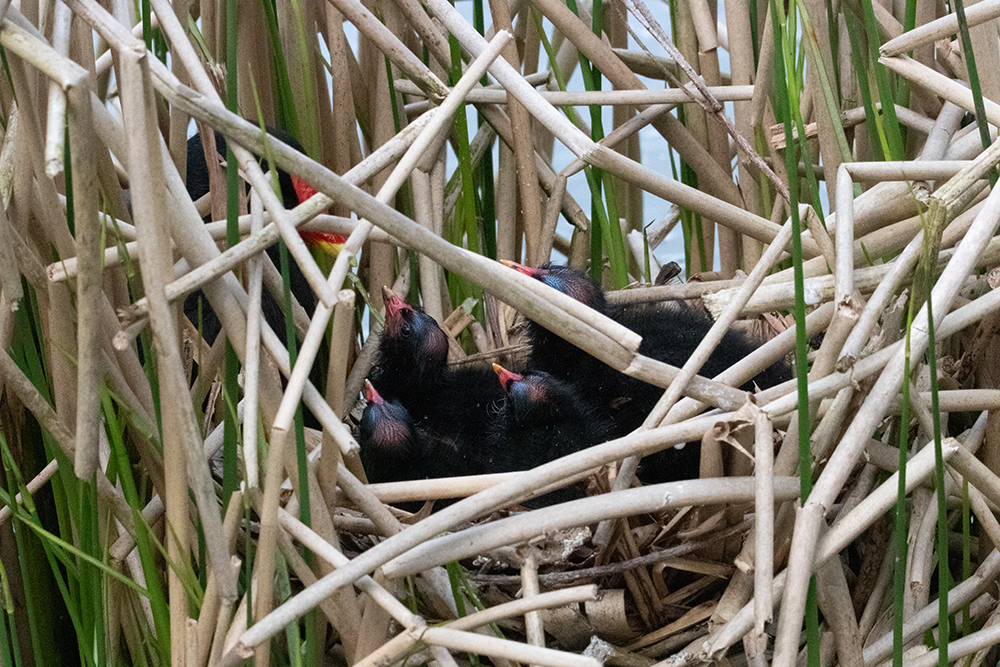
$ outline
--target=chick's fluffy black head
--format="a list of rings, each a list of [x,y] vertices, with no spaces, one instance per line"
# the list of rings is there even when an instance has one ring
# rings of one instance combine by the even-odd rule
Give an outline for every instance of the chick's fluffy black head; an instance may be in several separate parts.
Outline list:
[[[505,410],[509,419],[516,424],[526,424],[534,422],[559,419],[572,416],[576,401],[575,394],[571,386],[542,371],[533,371],[522,375],[511,373],[494,364],[494,369],[500,378],[506,395]]]

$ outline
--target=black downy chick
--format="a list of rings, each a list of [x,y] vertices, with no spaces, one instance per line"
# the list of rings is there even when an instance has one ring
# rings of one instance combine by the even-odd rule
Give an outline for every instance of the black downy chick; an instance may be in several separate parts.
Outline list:
[[[447,336],[434,319],[421,310],[411,307],[386,287],[383,293],[386,306],[385,327],[382,334],[377,359],[370,376],[373,383],[385,396],[397,399],[409,412],[416,424],[437,436],[457,443],[482,441],[491,417],[491,412],[504,396],[489,367],[479,364],[449,367],[447,362],[448,350]],[[448,474],[471,474],[463,471]]]
[[[383,287],[383,296],[385,308],[385,323],[379,343],[378,354],[370,375],[372,382],[384,395],[398,400],[418,422],[425,419],[434,409],[438,396],[446,381],[448,348],[447,336],[435,320],[421,309],[415,309],[407,304],[387,287]]]
[[[679,367],[684,364],[713,325],[712,319],[705,313],[685,304],[644,304],[608,308],[600,288],[592,283],[585,273],[572,268],[547,264],[535,269],[507,262],[512,267],[574,297],[639,334],[643,339],[638,352],[655,359]],[[589,381],[591,396],[602,405],[614,424],[614,437],[624,436],[639,427],[663,393],[663,389],[620,373],[559,338],[536,323],[530,321],[528,335],[532,343],[531,364],[572,380],[574,366],[583,365],[593,374]],[[646,458],[639,477],[648,484],[697,477],[699,473],[699,447],[690,443],[686,447],[669,449]],[[704,377],[714,377],[750,354],[757,346],[744,334],[730,329],[699,372]],[[765,388],[784,382],[792,376],[785,363],[778,362],[759,374],[741,388],[752,392],[755,385]]]
[[[613,371],[610,367],[537,323],[528,320],[528,336],[531,346],[527,367],[547,373],[561,380],[574,383],[595,397],[606,393],[602,385]],[[596,287],[583,273],[571,268],[547,263],[536,270],[504,259],[502,263],[540,281],[602,314],[608,314],[608,308],[603,291]]]
[[[610,437],[611,425],[602,418],[600,409],[575,385],[557,378],[543,371],[531,370],[521,374],[512,372],[494,363],[493,368],[506,394],[506,399],[491,426],[490,435],[502,446],[489,448],[491,456],[496,457],[496,464],[489,467],[506,471],[529,469],[605,441]]]
[[[360,458],[370,483],[383,483],[443,477],[462,473],[453,469],[452,463],[462,457],[453,443],[437,437],[416,425],[405,407],[396,399],[382,397],[367,379],[364,392],[367,403],[359,427]],[[406,511],[417,512],[423,506],[423,502],[402,502],[397,505]]]
[[[506,399],[491,425],[486,447],[481,450],[482,466],[490,471],[505,472],[530,469],[607,440],[611,433],[611,425],[602,415],[599,407],[593,403],[573,384],[559,379],[543,371],[526,371],[523,375],[511,372],[497,364],[492,365],[506,394]],[[544,506],[583,496],[583,484],[579,483],[542,496],[526,503],[528,507]]]
[[[384,399],[367,379],[364,392],[367,403],[359,427],[359,440],[361,461],[370,482],[377,483],[427,478],[424,444],[407,410],[395,399]]]
[[[210,188],[208,165],[200,133],[188,138],[186,170],[186,189],[192,200],[196,201],[208,193]],[[199,322],[199,304],[201,308],[202,335],[209,344],[213,344],[221,329],[221,324],[205,298],[201,290],[191,293],[185,300],[184,307],[185,316],[197,327]],[[298,177],[279,170],[278,179],[283,205],[289,210],[311,196],[316,192],[310,185]],[[289,273],[292,293],[307,313],[312,313],[316,304],[316,297],[295,261],[289,261]],[[262,310],[266,320],[284,345],[286,338],[283,309],[278,300],[265,289],[262,295]],[[312,246],[319,246],[334,252],[345,239],[341,235],[305,232],[302,237]],[[292,136],[275,129],[269,129],[268,133],[301,153],[304,149]],[[215,146],[219,157],[224,160],[227,152],[227,145],[224,135],[215,131]],[[276,267],[280,268],[279,246],[275,243],[266,252]],[[262,160],[262,169],[267,170],[267,162]]]

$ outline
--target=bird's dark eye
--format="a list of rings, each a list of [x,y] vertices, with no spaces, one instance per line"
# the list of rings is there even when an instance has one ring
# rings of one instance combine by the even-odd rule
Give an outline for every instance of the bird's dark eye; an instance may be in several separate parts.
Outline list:
[[[408,324],[403,324],[400,329],[400,334],[404,337],[408,337],[412,332],[412,326]]]

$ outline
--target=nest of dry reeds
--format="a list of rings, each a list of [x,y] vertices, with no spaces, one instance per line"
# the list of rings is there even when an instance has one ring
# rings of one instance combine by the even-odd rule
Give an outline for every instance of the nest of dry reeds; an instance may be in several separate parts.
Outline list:
[[[8,612],[0,628],[2,664],[266,665],[525,664],[559,667],[704,663],[850,665],[996,662],[1000,477],[1000,246],[996,181],[1000,69],[995,2],[882,6],[876,2],[724,3],[676,2],[656,15],[640,2],[475,1],[472,23],[446,1],[291,0],[113,3],[61,0],[1,4],[0,177],[0,438],[5,474],[0,492],[0,557]],[[384,284],[419,301],[451,334],[453,362],[523,358],[516,317],[529,317],[624,373],[665,389],[643,429],[528,471],[469,478],[367,485],[354,432],[361,388],[377,349]],[[689,300],[705,305],[719,324],[681,370],[642,355],[636,333],[494,260],[588,266],[614,304]],[[280,240],[316,295],[315,312],[289,308],[288,349],[261,315],[261,290],[280,292],[290,269],[262,252]],[[641,455],[700,439],[702,478],[644,487],[632,480]],[[185,189],[185,158],[194,128],[229,140],[207,196],[194,202]],[[717,379],[695,374],[728,327],[747,327],[767,342]],[[200,288],[225,333],[211,344],[178,306]],[[300,176],[319,192],[290,209],[277,197],[266,164]],[[734,388],[784,357],[795,361],[798,380],[750,394]],[[654,281],[673,229],[683,232],[686,280]],[[528,512],[519,503],[583,479],[589,497]],[[310,255],[295,228],[344,236],[336,258]],[[643,164],[670,152],[673,177]],[[302,152],[268,135],[277,126],[299,140]],[[667,202],[662,216],[643,211],[644,197]],[[299,429],[304,405],[322,428]],[[394,505],[437,499],[413,515]]]

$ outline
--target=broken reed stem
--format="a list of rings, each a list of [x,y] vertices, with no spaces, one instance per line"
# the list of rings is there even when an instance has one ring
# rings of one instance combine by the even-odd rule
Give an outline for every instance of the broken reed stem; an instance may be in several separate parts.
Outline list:
[[[590,584],[541,593],[497,605],[471,614],[450,622],[447,627],[454,629],[467,630],[478,628],[503,619],[522,615],[540,610],[556,608],[562,606],[598,600],[598,586]]]

